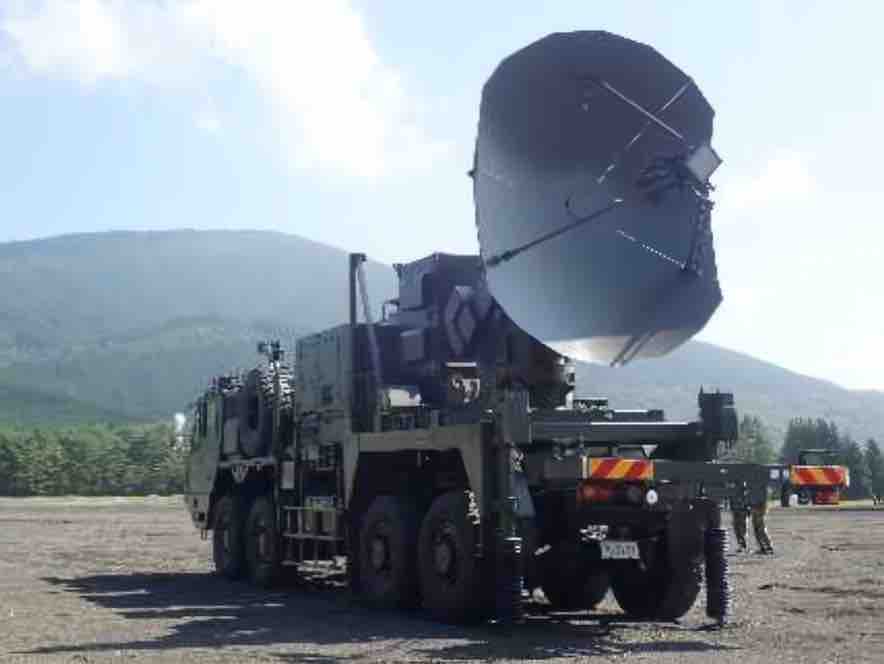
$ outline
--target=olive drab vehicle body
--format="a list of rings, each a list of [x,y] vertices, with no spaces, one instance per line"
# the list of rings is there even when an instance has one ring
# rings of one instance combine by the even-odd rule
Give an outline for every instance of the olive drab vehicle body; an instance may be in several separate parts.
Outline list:
[[[291,369],[279,344],[262,344],[266,362],[242,377],[218,376],[195,403],[186,501],[195,527],[211,533],[216,568],[228,578],[247,576],[260,585],[271,585],[286,568],[346,561],[352,588],[369,603],[386,606],[424,606],[440,619],[457,621],[520,615],[523,589],[541,589],[550,602],[562,608],[592,608],[610,589],[624,610],[634,616],[671,619],[684,614],[693,604],[705,574],[711,615],[727,615],[727,593],[719,503],[739,486],[766,491],[765,467],[715,462],[720,445],[736,438],[736,414],[729,393],[700,393],[698,421],[669,422],[660,410],[615,410],[603,399],[574,398],[572,364],[531,338],[509,320],[482,283],[478,257],[436,255],[399,267],[400,292],[379,321],[356,321],[362,255],[350,258],[351,322],[298,340]],[[475,326],[457,325],[467,310]]]

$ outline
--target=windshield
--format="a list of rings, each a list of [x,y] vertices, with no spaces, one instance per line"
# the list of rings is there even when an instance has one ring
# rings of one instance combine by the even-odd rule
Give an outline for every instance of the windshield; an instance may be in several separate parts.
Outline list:
[[[807,453],[803,453],[800,457],[800,463],[803,465],[830,465],[834,463],[834,453],[828,452],[809,452]]]

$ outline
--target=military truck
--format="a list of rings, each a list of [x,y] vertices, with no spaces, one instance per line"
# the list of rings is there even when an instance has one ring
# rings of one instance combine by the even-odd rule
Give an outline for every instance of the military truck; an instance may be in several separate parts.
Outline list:
[[[669,422],[659,410],[615,410],[603,399],[573,398],[573,364],[514,326],[486,289],[478,257],[437,254],[397,267],[400,295],[385,304],[382,320],[357,322],[357,293],[364,255],[350,256],[351,322],[298,340],[291,368],[278,342],[259,346],[267,361],[242,377],[221,376],[198,398],[194,411],[186,502],[196,528],[211,532],[214,563],[219,575],[270,587],[286,567],[346,557],[351,588],[370,605],[425,607],[439,619],[456,622],[519,615],[525,590],[540,588],[553,606],[562,609],[593,608],[610,589],[625,613],[646,618],[676,619],[691,608],[700,590],[705,564],[712,616],[725,614],[724,534],[719,521],[719,497],[708,493],[733,467],[713,462],[720,443],[736,439],[736,415],[730,393],[700,393],[698,421]]]
[[[840,503],[841,495],[850,485],[850,475],[848,467],[838,464],[838,451],[826,449],[806,449],[799,452],[798,463],[790,466],[775,466],[780,469],[780,498],[782,507],[789,507],[795,505],[836,505]]]
[[[483,88],[472,178],[480,255],[436,254],[396,267],[399,295],[385,302],[375,321],[361,253],[349,255],[349,322],[298,339],[291,358],[274,342],[259,347],[267,362],[242,376],[220,376],[196,402],[186,501],[196,527],[211,534],[215,566],[221,575],[271,586],[283,572],[326,561],[344,561],[352,591],[370,605],[425,608],[442,621],[518,620],[526,593],[540,589],[555,609],[592,609],[610,590],[624,612],[642,618],[677,619],[693,606],[705,575],[708,614],[721,622],[728,613],[729,591],[720,502],[737,491],[766,490],[767,468],[716,462],[720,450],[738,436],[732,394],[699,390],[697,420],[669,421],[660,410],[617,410],[603,399],[574,396],[574,359],[616,365],[664,355],[701,330],[722,300],[712,244],[709,177],[722,161],[711,147],[713,110],[693,80],[651,48],[609,33],[588,31],[552,34],[504,59]]]

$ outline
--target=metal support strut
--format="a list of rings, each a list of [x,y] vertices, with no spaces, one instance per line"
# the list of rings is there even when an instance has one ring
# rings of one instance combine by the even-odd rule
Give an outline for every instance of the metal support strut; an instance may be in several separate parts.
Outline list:
[[[728,536],[727,529],[719,527],[709,527],[705,533],[705,567],[707,598],[707,615],[716,620],[719,625],[724,625],[730,616],[732,608],[732,596],[729,578],[729,567],[726,555]]]
[[[623,199],[616,198],[612,200],[609,204],[602,208],[548,233],[544,234],[537,238],[520,246],[490,257],[484,261],[486,267],[494,267],[499,264],[510,260],[520,254],[540,244],[550,240],[591,221],[595,220],[618,207],[623,203]],[[569,200],[565,204],[568,208],[570,201]]]
[[[495,423],[495,463],[497,470],[494,486],[495,490],[496,531],[495,535],[494,606],[496,619],[504,625],[524,621],[524,608],[522,602],[522,593],[524,586],[524,574],[523,541],[519,528],[519,505],[514,474],[521,471],[521,459],[511,428],[507,425],[505,415]],[[503,401],[509,401],[509,407],[524,411],[528,410],[528,398],[526,393],[509,393]]]

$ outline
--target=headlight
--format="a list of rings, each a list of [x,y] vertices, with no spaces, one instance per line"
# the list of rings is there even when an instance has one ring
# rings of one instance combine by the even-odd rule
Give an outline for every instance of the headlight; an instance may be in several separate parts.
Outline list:
[[[653,506],[658,502],[659,498],[658,493],[653,489],[649,489],[645,495],[645,500],[648,505]]]

